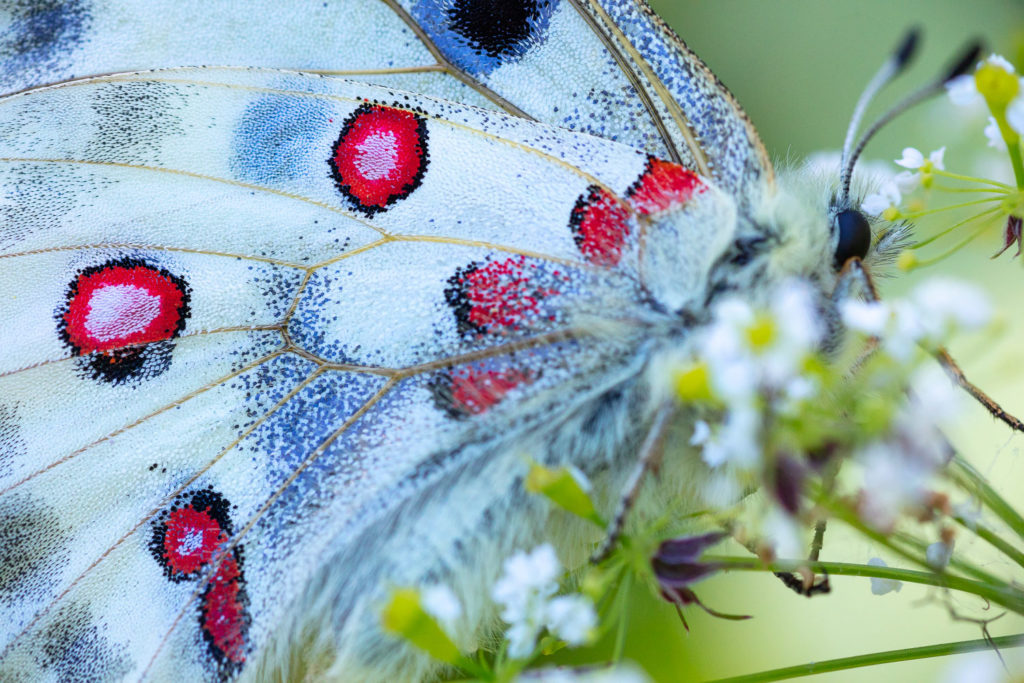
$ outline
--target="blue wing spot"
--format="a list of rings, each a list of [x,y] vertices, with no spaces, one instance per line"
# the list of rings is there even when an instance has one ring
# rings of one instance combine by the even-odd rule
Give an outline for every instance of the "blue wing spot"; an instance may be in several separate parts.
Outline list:
[[[472,75],[486,75],[506,63],[518,61],[536,45],[543,42],[552,16],[557,8],[559,0],[420,0],[413,9],[412,14],[443,55],[455,66]]]
[[[67,66],[69,54],[83,42],[91,20],[88,3],[83,0],[17,0],[3,5],[11,20],[0,34],[0,91],[42,84],[51,80],[54,72],[63,70]]]
[[[325,131],[337,128],[330,121],[337,116],[337,110],[329,103],[318,99],[283,95],[266,95],[254,101],[246,108],[235,131],[232,149],[231,169],[239,179],[259,185],[276,185],[283,181],[308,178],[311,156],[315,157],[319,166],[326,151],[322,142]]]

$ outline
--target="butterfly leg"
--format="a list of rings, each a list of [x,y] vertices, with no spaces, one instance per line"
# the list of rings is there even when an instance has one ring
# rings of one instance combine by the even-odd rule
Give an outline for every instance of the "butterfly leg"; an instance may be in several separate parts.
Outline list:
[[[963,371],[951,356],[946,349],[940,347],[934,354],[939,363],[955,382],[990,412],[992,416],[1002,421],[1013,429],[1024,432],[1024,423],[1020,419],[1009,413],[983,391],[967,379]],[[876,302],[880,300],[874,283],[869,273],[864,269],[860,259],[851,258],[840,273],[840,280],[832,297],[845,297],[854,281],[860,282],[865,296],[871,301]]]
[[[662,454],[662,441],[675,406],[665,404],[658,410],[640,448],[639,459],[622,492],[612,521],[608,527],[604,541],[591,558],[591,562],[596,564],[608,557],[622,534],[627,516],[635,503],[647,472],[658,468]]]
[[[781,580],[788,588],[801,595],[808,597],[819,594],[826,594],[831,592],[830,580],[827,572],[823,570],[821,579],[816,582],[813,571],[808,567],[802,567],[802,571],[794,573],[780,572],[774,572],[775,576]],[[818,563],[820,552],[823,546],[823,540],[826,527],[826,520],[822,519],[815,524],[815,531],[808,559],[808,563]]]
[[[939,348],[934,354],[940,364],[950,377],[954,381],[985,408],[994,417],[1002,421],[1013,429],[1024,432],[1024,423],[1020,419],[1009,413],[983,391],[967,379],[963,371],[945,348]]]

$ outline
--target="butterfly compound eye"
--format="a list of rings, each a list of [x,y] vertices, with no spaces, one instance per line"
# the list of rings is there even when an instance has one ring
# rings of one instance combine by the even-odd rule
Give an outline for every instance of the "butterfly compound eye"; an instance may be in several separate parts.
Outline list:
[[[838,269],[849,259],[855,257],[863,259],[869,250],[871,239],[871,229],[867,219],[859,210],[849,209],[839,213],[836,218],[836,223],[839,235],[835,253],[835,264]]]

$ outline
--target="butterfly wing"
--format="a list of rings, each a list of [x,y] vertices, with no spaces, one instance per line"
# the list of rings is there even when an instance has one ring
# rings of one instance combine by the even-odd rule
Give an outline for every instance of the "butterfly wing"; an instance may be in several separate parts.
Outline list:
[[[111,76],[33,91],[0,100],[0,173],[4,218],[0,232],[0,483],[1,600],[9,617],[0,630],[0,668],[6,673],[58,679],[77,676],[230,677],[261,657],[280,628],[307,618],[311,590],[327,603],[328,632],[346,632],[362,658],[384,657],[371,611],[386,581],[439,579],[474,556],[465,545],[495,535],[495,519],[518,489],[523,444],[635,375],[644,315],[640,216],[664,209],[730,203],[694,173],[611,142],[443,101],[332,79],[256,70],[201,69]],[[581,333],[598,316],[619,327],[610,338]],[[610,450],[623,435],[592,437]],[[458,485],[458,520],[447,496]]]
[[[143,3],[75,0],[71,2],[23,3],[10,10],[6,29],[0,38],[0,93],[76,77],[169,66],[206,65],[261,66],[333,73],[507,112],[613,140],[684,165],[708,177],[743,201],[772,177],[771,165],[755,130],[733,97],[706,67],[642,0],[353,0],[282,5],[268,0],[254,0],[243,13],[230,5],[188,0],[159,0]]]

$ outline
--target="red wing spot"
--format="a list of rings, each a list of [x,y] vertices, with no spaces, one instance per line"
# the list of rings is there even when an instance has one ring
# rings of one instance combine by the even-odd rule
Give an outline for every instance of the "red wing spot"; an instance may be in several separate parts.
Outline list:
[[[66,308],[59,320],[62,336],[76,354],[83,355],[95,352],[112,352],[131,346],[166,340],[178,335],[183,328],[188,314],[189,293],[184,281],[166,271],[136,260],[123,259],[83,270],[69,285]]]
[[[399,199],[406,197],[421,184],[428,160],[426,123],[423,118],[410,111],[378,105],[363,104],[348,118],[334,147],[330,163],[338,188],[360,210],[369,215],[382,211]]]
[[[212,646],[229,662],[240,664],[245,661],[246,633],[248,622],[245,610],[245,597],[242,587],[242,575],[234,554],[229,554],[223,560],[203,597],[201,605],[201,624],[204,634]]]
[[[171,507],[154,521],[152,537],[149,546],[154,557],[164,570],[165,576],[173,582],[205,579],[209,581],[198,605],[199,627],[223,678],[232,678],[245,659],[249,623],[241,547],[227,548],[233,532],[230,517],[231,504],[219,493],[210,487],[193,492],[182,494]],[[212,577],[207,576],[211,565],[216,567]]]
[[[485,265],[473,264],[457,271],[448,281],[449,287],[444,291],[447,300],[454,310],[459,330],[462,334],[500,334],[521,329],[540,319],[543,300],[561,293],[553,285],[562,280],[556,274],[544,275],[538,271],[537,264],[522,256],[515,256],[505,260],[489,262]]]
[[[167,518],[163,545],[164,555],[171,570],[184,577],[193,574],[209,561],[217,547],[226,542],[227,538],[217,521],[212,518],[208,512],[196,510],[190,507],[182,507],[171,512]]]
[[[703,191],[704,186],[698,175],[683,166],[653,157],[649,157],[644,171],[627,192],[628,199],[639,214],[646,215],[660,212],[687,203],[695,193]]]
[[[614,195],[596,185],[592,185],[578,198],[570,217],[570,225],[576,245],[587,260],[597,265],[614,266],[620,261],[623,245],[629,233],[629,211]]]
[[[483,413],[502,401],[509,392],[520,386],[534,382],[537,373],[515,369],[497,370],[469,368],[461,368],[441,375],[430,385],[436,405],[458,419]]]

